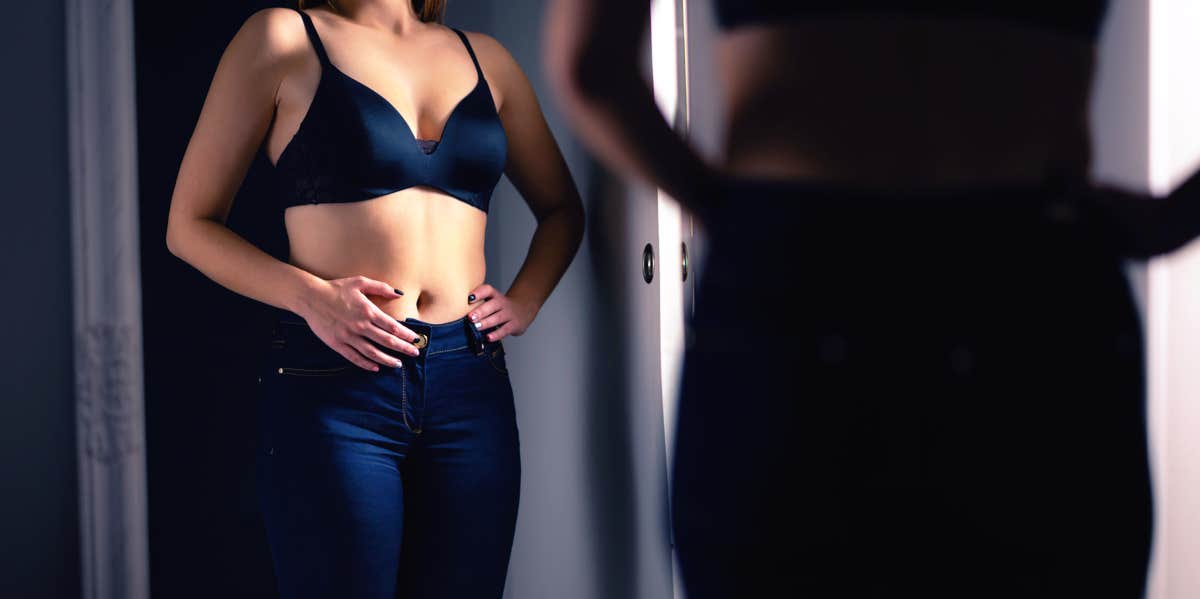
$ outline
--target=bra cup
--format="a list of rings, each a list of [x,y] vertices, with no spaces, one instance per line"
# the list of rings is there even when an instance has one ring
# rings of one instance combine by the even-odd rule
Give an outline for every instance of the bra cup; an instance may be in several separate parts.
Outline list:
[[[486,93],[478,93],[461,107],[454,120],[446,125],[436,151],[428,156],[428,180],[443,188],[456,187],[447,191],[487,212],[491,193],[503,173],[506,162],[507,142],[503,128],[492,106],[488,106],[490,113],[481,109],[492,102]]]
[[[286,145],[275,166],[280,210],[296,204],[337,203],[367,200],[414,186],[432,186],[487,213],[492,190],[505,170],[507,155],[507,138],[486,82],[479,71],[476,86],[451,110],[435,149],[426,155],[407,122],[386,99],[327,63],[308,111],[290,142]]]
[[[338,95],[324,89],[327,84],[322,81],[301,124],[279,157],[275,167],[278,191],[282,210],[291,205],[335,202],[351,193],[344,182],[355,180],[347,177],[347,146],[345,142],[347,135],[353,128],[346,123],[346,110]]]

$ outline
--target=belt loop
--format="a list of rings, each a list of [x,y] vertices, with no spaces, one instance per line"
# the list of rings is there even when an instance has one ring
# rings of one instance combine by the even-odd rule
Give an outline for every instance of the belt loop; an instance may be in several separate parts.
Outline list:
[[[471,345],[472,352],[477,356],[481,355],[484,351],[484,346],[481,333],[474,323],[468,319],[464,319],[464,325],[467,330],[467,336]]]

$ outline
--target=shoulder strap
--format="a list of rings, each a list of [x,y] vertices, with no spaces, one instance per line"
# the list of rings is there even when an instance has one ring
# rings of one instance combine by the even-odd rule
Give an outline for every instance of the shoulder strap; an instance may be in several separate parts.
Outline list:
[[[301,16],[308,36],[318,56],[322,63],[328,63],[329,61],[323,44],[309,15],[299,8],[294,8]]]
[[[483,73],[478,60],[466,35],[459,29],[452,27],[450,28],[459,36],[466,48],[475,66],[480,80],[484,80]]]

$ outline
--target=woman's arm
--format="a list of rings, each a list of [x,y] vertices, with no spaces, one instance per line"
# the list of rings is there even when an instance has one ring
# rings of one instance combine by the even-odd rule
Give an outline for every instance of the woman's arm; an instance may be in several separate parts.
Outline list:
[[[506,174],[528,205],[537,221],[537,227],[531,241],[528,254],[507,293],[502,295],[486,283],[472,292],[478,305],[467,315],[483,329],[500,325],[488,338],[494,340],[524,332],[561,278],[575,255],[582,240],[585,221],[583,205],[571,174],[546,122],[533,88],[516,61],[501,44],[491,37],[478,33],[470,33],[471,42],[499,93],[500,101],[500,116],[508,141]]]
[[[650,14],[650,0],[552,0],[543,33],[544,60],[550,79],[566,113],[584,142],[609,166],[627,176],[635,177],[661,188],[668,194],[692,209],[707,206],[713,200],[715,174],[695,151],[673,130],[657,107],[652,88],[639,67],[639,56]]]
[[[1098,185],[1087,190],[1087,199],[1098,208],[1103,226],[1121,254],[1128,258],[1145,259],[1172,252],[1188,244],[1200,234],[1200,171],[1197,171],[1164,197],[1155,197],[1148,194],[1131,192],[1117,187]]]
[[[308,41],[299,15],[287,8],[260,9],[247,18],[222,54],[196,125],[183,156],[171,198],[166,235],[167,249],[219,284],[241,295],[303,315],[327,344],[361,367],[376,370],[375,363],[394,365],[395,359],[369,344],[363,335],[402,351],[416,353],[416,347],[395,337],[416,338],[362,294],[396,294],[389,284],[358,277],[328,281],[271,256],[225,226],[234,197],[274,117],[278,89],[286,70],[302,60]],[[368,320],[377,325],[352,336],[346,329]]]

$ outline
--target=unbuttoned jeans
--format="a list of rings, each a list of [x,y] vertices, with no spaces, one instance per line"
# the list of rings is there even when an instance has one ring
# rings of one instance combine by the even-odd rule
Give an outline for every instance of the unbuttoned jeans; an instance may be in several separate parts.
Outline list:
[[[372,373],[353,364],[322,342],[299,316],[285,311],[278,317],[261,367],[260,432],[256,466],[258,490],[280,595],[286,598],[501,598],[516,521],[521,470],[514,400],[501,341],[490,341],[465,318],[437,325],[410,318],[402,323],[428,340],[417,357],[380,347],[403,362]]]

